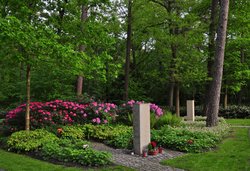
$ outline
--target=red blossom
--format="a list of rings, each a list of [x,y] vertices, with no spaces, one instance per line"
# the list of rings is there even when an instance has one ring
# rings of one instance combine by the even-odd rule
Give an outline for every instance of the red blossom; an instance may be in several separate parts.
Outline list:
[[[188,145],[189,144],[193,144],[193,140],[189,139],[191,140],[187,140]]]

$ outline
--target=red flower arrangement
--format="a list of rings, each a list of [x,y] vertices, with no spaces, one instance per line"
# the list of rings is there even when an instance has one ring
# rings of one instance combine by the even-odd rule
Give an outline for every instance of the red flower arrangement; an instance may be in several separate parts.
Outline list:
[[[150,155],[154,155],[158,154],[158,152],[157,143],[154,141],[153,141],[149,143],[148,148],[148,154]]]

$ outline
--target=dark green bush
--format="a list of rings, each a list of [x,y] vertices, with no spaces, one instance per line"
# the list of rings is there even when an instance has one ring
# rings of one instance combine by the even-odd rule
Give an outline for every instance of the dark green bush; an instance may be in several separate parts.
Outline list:
[[[250,107],[248,106],[240,106],[232,105],[234,106],[229,106],[225,109],[226,108],[220,108],[219,115],[220,116],[226,118],[250,118]]]
[[[85,141],[79,140],[61,139],[55,142],[50,142],[44,145],[41,150],[42,157],[47,160],[49,159],[53,159],[64,162],[70,162],[79,163],[79,164],[88,166],[90,165],[94,166],[99,165],[105,165],[110,163],[111,155],[110,153],[97,151],[89,147],[87,148],[83,148],[83,145],[89,144]]]
[[[59,139],[57,138],[55,134],[54,134],[42,129],[36,129],[38,130],[30,131],[21,131],[13,133],[9,138],[7,142],[7,144],[10,150],[12,150],[20,152],[27,151],[25,152],[37,150],[42,147],[42,146],[48,142],[52,142]]]
[[[250,107],[248,106],[243,106],[231,105],[233,106],[229,106],[225,109],[224,107],[220,107],[219,110],[219,115],[220,117],[229,118],[250,118]],[[196,106],[195,109],[195,115],[198,116],[205,116],[205,114],[203,110],[203,106]],[[186,116],[186,107],[181,107],[180,112],[181,116]],[[174,112],[174,110],[170,110],[173,112]]]

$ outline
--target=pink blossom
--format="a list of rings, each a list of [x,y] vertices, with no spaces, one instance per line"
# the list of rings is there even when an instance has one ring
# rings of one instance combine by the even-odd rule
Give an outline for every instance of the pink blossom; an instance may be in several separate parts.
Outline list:
[[[101,122],[100,118],[96,118],[96,123],[98,124],[102,123]]]

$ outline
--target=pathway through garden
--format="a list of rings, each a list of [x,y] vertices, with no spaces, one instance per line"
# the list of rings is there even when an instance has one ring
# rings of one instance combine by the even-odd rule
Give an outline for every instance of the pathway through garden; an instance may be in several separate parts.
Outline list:
[[[102,151],[106,151],[111,152],[113,156],[112,160],[115,164],[120,165],[126,166],[137,170],[144,171],[183,171],[182,169],[172,168],[168,166],[164,166],[159,163],[160,161],[164,159],[168,159],[183,155],[185,153],[169,150],[164,149],[163,153],[155,156],[147,156],[146,158],[136,155],[131,155],[131,151],[130,150],[118,149],[114,149],[103,144],[102,143],[92,142],[92,145],[94,149]]]

